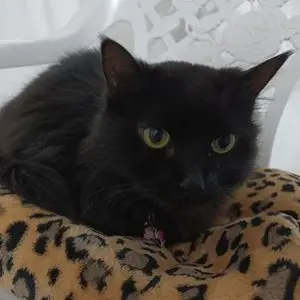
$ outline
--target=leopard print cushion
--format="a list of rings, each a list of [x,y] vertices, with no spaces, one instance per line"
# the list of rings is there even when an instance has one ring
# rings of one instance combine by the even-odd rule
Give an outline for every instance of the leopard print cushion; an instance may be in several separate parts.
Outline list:
[[[89,228],[73,224],[67,219],[36,207],[22,204],[19,198],[4,188],[0,190],[0,286],[22,299],[62,299],[66,300],[85,299],[121,299],[125,300],[142,299],[181,299],[190,300],[213,299],[223,300],[232,299],[236,300],[251,299],[255,300],[300,299],[300,240],[299,225],[300,201],[300,176],[273,169],[258,169],[228,202],[215,226],[203,234],[194,245],[184,244],[167,249],[145,241],[117,236],[107,237]]]

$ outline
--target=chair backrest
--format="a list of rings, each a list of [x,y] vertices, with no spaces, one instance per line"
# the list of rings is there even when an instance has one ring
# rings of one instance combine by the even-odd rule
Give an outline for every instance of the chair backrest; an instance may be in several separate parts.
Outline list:
[[[116,1],[112,0],[91,0],[85,1],[78,1],[78,8],[71,20],[64,27],[59,30],[54,30],[45,38],[32,40],[28,39],[21,39],[6,41],[0,41],[0,69],[18,67],[38,65],[52,63],[60,56],[64,53],[74,49],[89,45],[97,39],[97,35],[107,27],[112,21],[114,14]],[[41,0],[48,22],[47,26],[53,29],[53,15],[51,15],[51,9],[50,0]],[[16,0],[13,4],[11,0],[3,0],[17,7],[21,2]],[[29,5],[33,7],[33,2],[37,2],[30,0],[23,0]],[[24,14],[28,13],[28,8]]]
[[[107,30],[108,34],[122,41],[125,46],[149,61],[158,61],[166,59],[176,59],[207,64],[213,66],[239,66],[247,68],[252,66],[287,49],[292,49],[296,52],[278,73],[258,98],[257,104],[259,117],[259,122],[262,126],[260,155],[257,164],[262,167],[269,166],[276,131],[286,104],[292,90],[300,76],[300,13],[300,0],[294,0],[197,0],[156,0],[150,1],[137,0],[133,1],[127,1],[115,16],[115,20]],[[122,36],[118,33],[123,29]]]
[[[79,0],[79,8],[69,23],[61,30],[53,31],[48,38],[32,41],[13,41],[6,43],[0,43],[0,68],[8,68],[52,63],[64,52],[77,48],[98,43],[96,34],[103,31],[108,35],[116,39],[139,56],[149,61],[160,61],[166,59],[177,59],[217,66],[233,66],[250,67],[286,49],[298,50],[300,46],[300,0],[294,0],[183,0],[87,0]],[[286,64],[260,96],[258,100],[258,110],[263,129],[261,137],[261,154],[257,164],[262,167],[268,166],[271,155],[276,130],[292,89],[300,75],[300,51],[298,51]],[[48,18],[51,22],[51,10],[48,3]],[[49,0],[43,0],[46,5]]]

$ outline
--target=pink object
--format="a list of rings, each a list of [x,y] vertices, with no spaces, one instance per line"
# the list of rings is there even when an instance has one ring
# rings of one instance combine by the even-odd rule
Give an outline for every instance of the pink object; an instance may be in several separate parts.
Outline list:
[[[164,234],[162,230],[159,230],[152,226],[149,226],[146,222],[146,226],[144,230],[144,234],[143,236],[145,240],[154,241],[158,243],[158,245],[163,246],[164,246],[165,242],[164,238]]]

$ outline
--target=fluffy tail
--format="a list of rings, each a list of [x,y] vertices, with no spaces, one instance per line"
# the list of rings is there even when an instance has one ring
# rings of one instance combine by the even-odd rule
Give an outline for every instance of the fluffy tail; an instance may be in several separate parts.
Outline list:
[[[14,193],[20,196],[25,203],[30,203],[67,217],[71,218],[75,218],[75,206],[66,183],[60,174],[50,167],[38,163],[13,159],[6,160],[2,159],[0,161],[0,182],[5,185]]]

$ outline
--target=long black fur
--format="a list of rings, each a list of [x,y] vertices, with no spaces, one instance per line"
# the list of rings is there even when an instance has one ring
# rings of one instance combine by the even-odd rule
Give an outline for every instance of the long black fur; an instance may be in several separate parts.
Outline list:
[[[256,153],[257,126],[254,122],[255,100],[258,94],[285,61],[290,53],[282,54],[248,71],[233,68],[217,69],[181,62],[167,62],[150,65],[135,59],[124,49],[113,41],[106,39],[102,42],[101,50],[85,50],[66,56],[35,79],[16,97],[3,107],[0,113],[0,179],[26,201],[35,204],[82,223],[87,224],[107,234],[142,236],[145,222],[150,214],[155,217],[155,225],[164,231],[168,244],[192,239],[210,226],[223,199],[246,178],[252,168]],[[148,147],[137,133],[140,126],[166,129],[170,133],[172,140],[172,156],[169,149],[155,150]],[[227,134],[235,134],[238,142],[231,152],[225,155],[218,155],[211,152],[210,144],[212,140]],[[179,186],[187,178],[194,184],[184,189]],[[198,175],[206,182],[204,190],[197,182]]]

